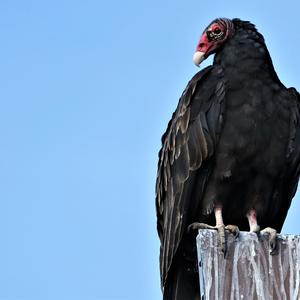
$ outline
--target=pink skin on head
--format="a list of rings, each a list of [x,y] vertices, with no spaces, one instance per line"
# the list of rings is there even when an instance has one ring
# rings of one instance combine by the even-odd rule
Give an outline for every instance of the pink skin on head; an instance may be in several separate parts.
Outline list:
[[[199,67],[202,61],[206,59],[210,54],[215,53],[218,48],[230,37],[234,34],[235,30],[234,31],[234,26],[231,20],[224,18],[220,18],[215,21],[206,29],[201,38],[196,48],[196,52],[194,53],[193,60],[195,64]]]
[[[208,57],[218,46],[222,41],[209,41],[207,34],[207,31],[213,31],[217,29],[224,30],[226,29],[224,28],[222,28],[219,24],[215,23],[214,23],[205,31],[200,40],[196,48],[196,51],[203,52],[205,53],[205,57]]]
[[[208,38],[206,32],[202,35],[202,36],[196,48],[196,51],[202,52],[206,53],[208,49],[210,44],[208,40]]]

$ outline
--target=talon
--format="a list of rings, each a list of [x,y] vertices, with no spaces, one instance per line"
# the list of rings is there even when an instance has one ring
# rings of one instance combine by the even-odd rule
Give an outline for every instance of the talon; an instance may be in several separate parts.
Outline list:
[[[188,233],[189,233],[196,230],[203,229],[212,229],[216,230],[216,227],[203,223],[200,223],[197,222],[190,224],[187,229]]]
[[[270,242],[270,254],[273,255],[274,255],[277,248],[277,241],[275,236],[275,239],[270,241],[269,244]]]
[[[225,232],[225,227],[223,224],[222,226],[218,226],[217,228],[219,237],[219,241],[221,250],[223,252],[224,256],[225,257],[227,250],[227,242]]]
[[[277,247],[277,231],[275,229],[268,227],[261,231],[261,234],[266,235],[264,234],[268,235],[268,240],[270,249],[269,250],[271,255],[274,255],[276,253]]]
[[[240,232],[238,227],[234,225],[228,225],[225,227],[222,216],[222,206],[218,205],[216,205],[214,209],[214,211],[216,222],[216,226],[212,226],[204,223],[198,223],[196,222],[189,225],[187,229],[188,233],[195,230],[204,229],[209,229],[218,230],[218,243],[220,246],[221,251],[223,252],[225,258],[227,251],[227,245],[226,232],[224,231],[228,231],[231,235],[232,233],[236,239],[239,235],[239,231]]]
[[[239,226],[233,225],[228,225],[225,227],[225,231],[226,230],[231,234],[233,234],[235,239],[237,239],[239,235],[240,231],[238,227]]]

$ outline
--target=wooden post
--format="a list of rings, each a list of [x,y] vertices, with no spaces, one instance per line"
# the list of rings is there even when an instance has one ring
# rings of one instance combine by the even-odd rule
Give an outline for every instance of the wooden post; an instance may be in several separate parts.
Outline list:
[[[218,238],[217,231],[211,230],[200,230],[197,239],[197,243],[199,270],[201,293],[201,299],[214,300],[245,299],[272,300],[276,299],[281,300],[295,300],[300,299],[300,236],[288,235],[278,235],[278,246],[276,255],[270,255],[268,243],[266,236],[258,236],[254,233],[241,232],[239,237],[235,240],[233,236],[227,235],[228,240],[227,245],[227,253],[225,258],[218,246]]]

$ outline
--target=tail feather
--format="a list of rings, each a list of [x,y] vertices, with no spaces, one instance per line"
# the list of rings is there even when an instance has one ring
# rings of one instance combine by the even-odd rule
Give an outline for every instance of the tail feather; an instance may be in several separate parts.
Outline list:
[[[184,271],[180,271],[176,274],[172,274],[175,276],[171,276],[167,282],[166,287],[165,285],[163,296],[163,300],[200,300],[200,294],[199,279],[197,275],[192,275]]]
[[[199,278],[197,258],[196,251],[196,245],[190,245],[185,244],[186,247],[177,253],[165,284],[163,292],[163,300],[200,300],[200,293]],[[186,251],[187,248],[190,251]],[[195,243],[195,241],[192,242]]]

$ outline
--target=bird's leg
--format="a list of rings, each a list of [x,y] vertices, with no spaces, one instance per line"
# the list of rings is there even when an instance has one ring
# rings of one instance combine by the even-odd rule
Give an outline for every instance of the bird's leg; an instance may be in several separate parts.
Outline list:
[[[270,250],[269,250],[271,255],[274,255],[276,253],[277,247],[277,231],[269,226],[261,231],[261,234],[265,234],[268,235],[268,239]]]
[[[225,230],[234,235],[236,239],[237,236],[238,238],[239,232],[239,228],[235,225],[230,225],[224,226],[222,214],[222,206],[218,205],[217,205],[214,210],[216,222],[216,226],[214,226],[218,229],[219,233],[219,236],[223,235],[225,240]],[[223,231],[220,233],[219,229]],[[221,241],[222,243],[222,238]]]
[[[188,231],[202,229],[211,229],[218,230],[219,241],[221,248],[221,249],[225,256],[227,249],[227,245],[226,241],[225,230],[232,234],[236,237],[239,235],[239,230],[237,226],[233,225],[229,225],[225,226],[223,221],[222,212],[222,206],[220,205],[216,205],[214,209],[216,224],[217,225],[213,226],[203,223],[195,223],[191,224],[188,228]]]
[[[275,252],[277,247],[277,243],[276,236],[277,233],[275,229],[268,227],[261,231],[260,231],[260,227],[257,223],[257,217],[255,209],[251,209],[247,214],[248,222],[249,222],[250,232],[254,232],[258,234],[260,232],[260,234],[267,235],[268,235],[268,240],[269,244],[270,252],[271,255],[275,254]]]
[[[250,231],[251,232],[259,233],[260,229],[260,227],[257,223],[257,218],[255,209],[251,209],[247,214],[247,218],[249,223]]]

